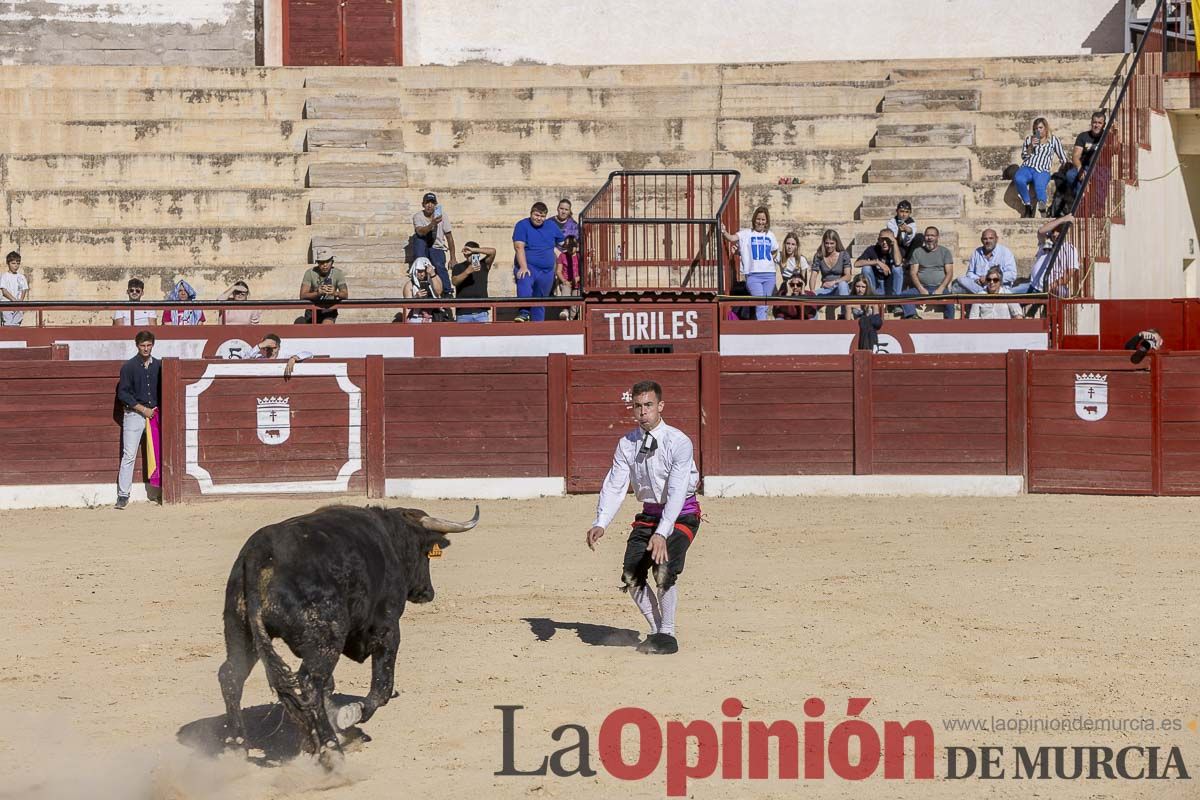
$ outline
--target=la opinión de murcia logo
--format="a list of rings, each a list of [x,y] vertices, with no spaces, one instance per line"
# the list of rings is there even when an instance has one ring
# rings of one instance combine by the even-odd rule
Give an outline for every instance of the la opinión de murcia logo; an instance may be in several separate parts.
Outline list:
[[[812,696],[802,705],[806,719],[799,724],[786,720],[765,721],[740,719],[746,708],[738,698],[727,698],[721,705],[722,720],[660,721],[651,711],[636,707],[621,707],[609,713],[600,724],[595,752],[604,771],[617,780],[643,781],[665,766],[665,792],[670,798],[687,795],[689,782],[717,777],[721,780],[765,779],[798,780],[935,779],[935,743],[933,726],[925,720],[885,721],[879,725],[860,718],[872,698],[848,698],[845,719],[835,724],[825,721],[826,703]],[[1012,747],[1010,757],[1003,747],[946,747],[946,779],[1170,779],[1191,779],[1178,748],[1130,746],[1117,749],[1099,746]],[[542,755],[517,754],[517,713],[524,705],[496,705],[502,720],[502,766],[495,776],[554,776],[562,778],[595,776],[591,732],[580,723],[558,725],[549,736],[560,747]]]

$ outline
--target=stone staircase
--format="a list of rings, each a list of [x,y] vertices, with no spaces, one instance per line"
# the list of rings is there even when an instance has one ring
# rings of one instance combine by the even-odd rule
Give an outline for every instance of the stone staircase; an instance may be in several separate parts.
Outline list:
[[[769,206],[777,235],[796,230],[806,254],[814,252],[822,230],[831,226],[859,248],[872,241],[900,198],[910,199],[920,225],[935,224],[963,263],[984,227],[995,227],[1027,270],[1037,221],[1019,220],[1015,194],[1001,177],[1035,116],[1046,116],[1067,147],[1108,92],[1119,56],[951,61],[601,67],[263,69],[10,67],[0,70],[0,250],[21,249],[36,299],[122,298],[126,278],[143,277],[153,298],[183,276],[212,298],[238,278],[250,281],[255,297],[294,297],[314,246],[332,245],[356,297],[398,296],[412,216],[424,191],[436,191],[452,222],[459,246],[470,238],[498,248],[500,265],[511,262],[511,228],[535,200],[572,199],[578,212],[613,169],[739,169],[744,217],[759,203]],[[494,294],[512,293],[511,274],[500,268],[493,279]],[[356,310],[346,318],[378,319],[382,314]]]

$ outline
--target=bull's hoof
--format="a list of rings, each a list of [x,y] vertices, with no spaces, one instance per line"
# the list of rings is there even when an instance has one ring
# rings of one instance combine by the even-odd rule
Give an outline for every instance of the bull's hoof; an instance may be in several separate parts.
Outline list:
[[[340,731],[345,731],[359,722],[363,719],[364,707],[361,702],[352,702],[342,706],[337,710],[334,722],[336,728]]]
[[[335,744],[322,750],[318,756],[318,762],[326,772],[332,772],[343,764],[344,760],[344,756],[337,748]]]

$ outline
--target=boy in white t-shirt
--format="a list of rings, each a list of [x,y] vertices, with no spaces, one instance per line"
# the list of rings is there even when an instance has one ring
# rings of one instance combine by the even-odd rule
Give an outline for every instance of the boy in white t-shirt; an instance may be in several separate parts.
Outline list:
[[[29,285],[25,276],[20,274],[21,258],[19,252],[13,251],[6,256],[6,270],[0,277],[0,302],[18,302],[25,301],[28,297]],[[23,319],[24,311],[5,311],[0,313],[0,326],[21,326]]]
[[[149,308],[147,309],[134,309],[132,313],[128,310],[116,310],[112,316],[112,325],[117,326],[127,326],[132,325],[139,328],[156,325],[156,309]],[[144,294],[144,282],[137,278],[131,278],[127,284],[127,294],[130,302],[141,302]]]
[[[739,277],[744,279],[752,296],[769,297],[774,293],[777,282],[777,269],[774,257],[779,249],[778,241],[770,229],[769,210],[761,205],[752,214],[752,229],[741,229],[736,235],[721,230],[726,241],[737,244],[740,258]],[[764,320],[769,319],[767,306],[757,306],[755,319]]]

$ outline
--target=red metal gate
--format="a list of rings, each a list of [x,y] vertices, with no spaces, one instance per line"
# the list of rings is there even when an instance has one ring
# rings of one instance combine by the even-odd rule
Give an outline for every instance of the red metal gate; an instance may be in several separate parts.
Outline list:
[[[597,356],[570,357],[567,382],[568,404],[566,488],[568,492],[597,492],[611,464],[614,451],[621,436],[634,428],[631,403],[626,394],[637,381],[656,380],[663,388],[665,405],[662,418],[669,424],[680,429],[692,439],[697,464],[701,463],[700,412],[700,354],[688,355],[623,357]]]
[[[284,64],[290,66],[402,66],[402,13],[400,0],[286,0],[283,6],[284,50]]]

